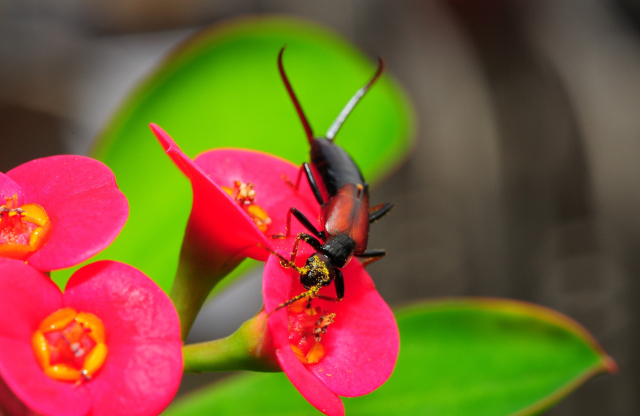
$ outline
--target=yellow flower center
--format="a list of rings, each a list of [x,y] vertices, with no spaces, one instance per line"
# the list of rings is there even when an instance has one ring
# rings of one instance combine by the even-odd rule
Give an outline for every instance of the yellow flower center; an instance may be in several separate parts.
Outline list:
[[[39,249],[46,243],[49,238],[51,230],[51,223],[45,209],[36,204],[26,204],[18,206],[18,198],[16,194],[11,197],[5,198],[5,204],[0,206],[0,257],[6,257],[24,261],[31,254]]]
[[[243,184],[239,181],[234,181],[233,188],[223,187],[221,188],[236,201],[250,217],[254,222],[261,232],[265,233],[271,220],[266,211],[254,202],[256,196],[255,185],[248,182]]]
[[[105,328],[100,319],[91,313],[77,312],[71,308],[63,308],[45,318],[38,329],[34,333],[32,339],[32,345],[36,359],[46,375],[57,380],[80,382],[84,380],[89,380],[102,366],[106,360],[107,352],[105,341]]]
[[[319,306],[314,309],[312,308],[308,299],[301,299],[288,306],[289,322],[289,341],[292,349],[299,360],[304,364],[314,364],[320,361],[325,355],[325,349],[322,343],[322,336],[327,333],[327,328],[335,321],[336,313],[330,313],[326,310],[322,310]]]

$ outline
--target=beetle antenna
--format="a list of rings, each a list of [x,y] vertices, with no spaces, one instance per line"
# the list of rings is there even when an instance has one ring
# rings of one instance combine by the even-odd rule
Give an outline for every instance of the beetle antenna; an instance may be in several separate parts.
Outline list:
[[[296,96],[284,70],[282,59],[283,53],[286,47],[285,44],[280,51],[278,58],[278,65],[280,74],[283,81],[290,97],[295,107],[299,117],[303,125],[308,140],[310,144],[314,141],[313,133],[310,125]]]
[[[328,130],[325,137],[327,140],[332,141],[345,120],[359,101],[383,73],[385,68],[385,62],[382,58],[378,58],[378,67],[372,79],[364,86],[358,90],[348,102]]]

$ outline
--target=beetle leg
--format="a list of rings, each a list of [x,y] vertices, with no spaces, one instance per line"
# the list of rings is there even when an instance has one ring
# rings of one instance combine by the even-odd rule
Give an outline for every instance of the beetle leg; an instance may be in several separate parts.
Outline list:
[[[324,201],[320,189],[309,164],[310,163],[304,162],[301,166],[298,172],[297,179],[294,185],[284,174],[283,176],[284,180],[297,191],[299,187],[303,171],[304,172],[311,189],[317,201],[320,205],[324,205]]]
[[[320,239],[324,240],[324,236],[320,233],[306,216],[300,211],[296,207],[291,207],[287,213],[286,222],[286,229],[285,233],[286,237],[289,237],[291,232],[291,214],[309,231],[315,236]]]
[[[334,282],[338,301],[342,301],[344,294],[345,289],[344,286],[344,278],[341,270],[339,269],[335,269],[335,277]]]
[[[375,249],[373,250],[368,250],[362,253],[354,255],[359,258],[364,258],[367,260],[362,261],[361,265],[366,266],[380,259],[386,255],[386,251],[383,249]]]
[[[320,299],[333,302],[339,302],[343,300],[345,291],[344,284],[344,278],[342,273],[340,269],[335,269],[336,274],[334,281],[336,292],[337,297],[335,298],[319,294],[317,294],[313,297]]]
[[[377,221],[383,217],[393,209],[396,204],[389,202],[387,203],[380,204],[370,208],[369,213],[369,224]]]
[[[311,189],[317,201],[321,206],[325,203],[322,196],[320,189],[316,181],[310,166],[306,161],[302,166],[304,170]]]
[[[300,241],[304,241],[308,244],[315,250],[321,252],[322,248],[320,242],[310,235],[305,233],[301,233],[296,236],[291,254],[291,260],[290,258],[291,263],[295,263],[295,261],[299,247]]]
[[[280,265],[285,268],[291,268],[295,270],[299,274],[303,272],[303,269],[295,265],[294,263],[287,259],[282,256],[274,250],[269,247],[264,246],[260,244],[257,246],[266,250],[280,259]]]
[[[317,297],[317,294],[320,289],[320,286],[313,286],[306,292],[304,292],[296,296],[281,304],[272,311],[268,315],[299,300],[305,298],[311,299]]]
[[[282,173],[282,177],[288,185],[292,187],[297,191],[298,189],[302,174],[304,170],[304,165],[308,162],[303,162],[298,171],[297,178],[295,184],[289,180],[288,176],[283,174]]]

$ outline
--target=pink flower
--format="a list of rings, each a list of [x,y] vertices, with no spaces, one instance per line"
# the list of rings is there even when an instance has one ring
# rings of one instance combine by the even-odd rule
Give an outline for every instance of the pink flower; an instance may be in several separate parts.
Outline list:
[[[11,414],[28,414],[34,412],[52,416],[65,415],[156,415],[169,404],[179,385],[182,372],[182,359],[178,317],[173,306],[161,289],[141,272],[128,265],[111,261],[100,261],[81,268],[71,277],[63,294],[53,282],[40,272],[16,260],[0,259],[0,308],[4,324],[0,328],[0,405]]]
[[[343,270],[345,285],[344,301],[336,303],[320,299],[312,299],[312,308],[306,308],[308,302],[304,299],[274,312],[269,316],[268,325],[280,365],[292,383],[311,404],[327,415],[344,415],[344,408],[339,396],[352,397],[368,394],[383,384],[391,375],[397,359],[399,348],[399,335],[398,328],[391,310],[378,293],[371,278],[358,261],[354,259]],[[305,291],[296,272],[282,267],[278,258],[271,256],[265,266],[263,281],[263,292],[265,311],[274,311],[280,304]],[[320,290],[320,294],[335,298],[334,283]],[[305,247],[299,258],[302,263],[313,251]],[[286,256],[287,250],[280,253]]]
[[[264,237],[285,232],[286,215],[290,207],[295,206],[313,218],[318,216],[319,208],[304,177],[298,191],[285,180],[296,181],[300,166],[275,156],[254,150],[232,149],[217,149],[204,152],[192,160],[184,154],[170,136],[156,124],[150,124],[151,129],[171,159],[190,181],[193,189],[193,203],[186,233],[201,250],[207,249],[216,255],[249,257],[265,262],[270,253],[257,245],[269,247],[272,241]],[[233,191],[234,183],[245,187],[249,183],[255,195],[251,201],[243,201],[237,190],[231,196],[228,191]],[[257,224],[260,219],[252,215],[249,209],[256,206],[262,209],[269,219],[262,232]],[[302,226],[292,220],[293,232],[302,231]]]
[[[218,281],[225,276],[246,257],[265,262],[270,253],[264,247],[272,247],[274,240],[267,237],[285,232],[285,224],[288,211],[293,205],[311,218],[317,218],[320,210],[304,177],[297,191],[289,182],[297,181],[299,167],[283,159],[258,151],[235,149],[217,149],[202,153],[193,160],[183,153],[170,136],[154,123],[150,126],[166,153],[191,182],[193,193],[193,203],[184,238],[178,272],[171,291],[171,298],[179,311],[184,339],[208,294]],[[304,231],[303,227],[294,219],[291,224],[293,234]]]
[[[31,161],[15,168],[5,174],[0,173],[0,256],[23,260],[39,270],[48,271],[69,267],[80,263],[107,247],[118,235],[128,216],[128,206],[125,196],[117,188],[113,174],[107,166],[95,160],[80,156],[54,156]]]

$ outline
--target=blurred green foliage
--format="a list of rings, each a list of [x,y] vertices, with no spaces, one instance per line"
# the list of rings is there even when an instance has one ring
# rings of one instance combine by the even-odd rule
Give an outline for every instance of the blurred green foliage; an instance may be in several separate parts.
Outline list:
[[[400,356],[395,371],[387,383],[371,394],[358,398],[344,399],[347,415],[363,415],[500,416],[537,414],[552,405],[592,376],[600,372],[614,369],[615,365],[582,327],[560,314],[541,307],[516,301],[463,299],[438,301],[420,304],[401,310],[396,314],[401,334]],[[226,379],[175,402],[163,416],[202,415],[312,415],[321,414],[305,401],[282,373],[255,373]]]
[[[130,217],[119,238],[105,251],[91,260],[110,259],[122,261],[137,267],[154,279],[165,291],[169,290],[175,273],[182,237],[191,206],[191,190],[188,182],[164,154],[147,126],[152,121],[164,128],[191,158],[210,148],[223,147],[252,148],[278,155],[299,164],[308,159],[308,146],[303,129],[279,76],[276,57],[283,45],[288,45],[284,58],[285,68],[316,135],[323,135],[353,93],[371,77],[375,69],[375,63],[334,33],[310,23],[283,17],[262,17],[239,20],[214,26],[197,34],[172,53],[128,98],[97,140],[91,155],[104,162],[114,171],[119,186],[130,202]],[[368,180],[374,182],[394,168],[408,151],[413,133],[413,113],[407,98],[389,75],[385,75],[356,109],[335,139],[355,158]],[[62,286],[76,268],[53,273],[54,280]]]

